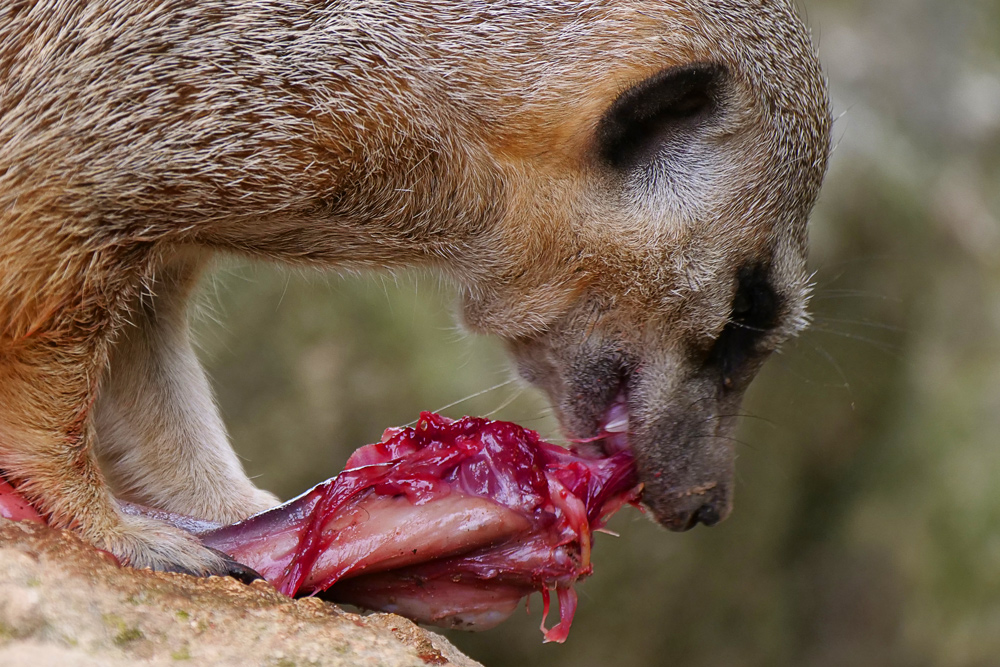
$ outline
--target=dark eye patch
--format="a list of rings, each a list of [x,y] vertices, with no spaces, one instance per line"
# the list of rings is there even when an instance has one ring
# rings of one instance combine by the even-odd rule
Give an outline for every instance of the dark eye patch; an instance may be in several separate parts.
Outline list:
[[[630,88],[620,95],[606,112],[598,127],[597,140],[601,158],[616,169],[627,169],[651,158],[672,132],[688,127],[711,114],[715,107],[718,90],[725,69],[719,64],[699,63],[667,69]]]
[[[757,352],[757,345],[763,337],[777,326],[780,313],[779,297],[769,281],[767,268],[759,263],[741,268],[737,276],[737,283],[730,318],[709,352],[706,364],[721,371],[724,385],[728,386],[734,374],[738,373]]]
[[[778,298],[769,280],[767,269],[758,263],[741,269],[737,277],[737,287],[732,306],[732,322],[749,328],[759,330],[769,330],[777,324],[778,308]]]

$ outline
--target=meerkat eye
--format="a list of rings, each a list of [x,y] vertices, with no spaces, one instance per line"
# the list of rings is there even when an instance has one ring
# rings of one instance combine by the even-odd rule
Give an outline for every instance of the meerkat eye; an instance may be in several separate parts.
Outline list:
[[[767,278],[766,269],[759,265],[741,268],[737,278],[737,288],[733,300],[730,322],[755,330],[761,333],[775,327],[778,313],[777,297]]]
[[[717,90],[724,71],[720,65],[707,62],[670,68],[659,73],[623,92],[604,114],[598,126],[597,140],[601,157],[615,169],[627,169],[649,159],[674,132],[688,128],[710,115],[716,106]]]
[[[730,386],[732,376],[744,366],[747,360],[756,355],[758,343],[762,337],[777,326],[780,314],[779,298],[768,280],[767,269],[758,264],[742,268],[737,275],[737,282],[729,319],[708,354],[707,364],[721,371],[724,385]]]

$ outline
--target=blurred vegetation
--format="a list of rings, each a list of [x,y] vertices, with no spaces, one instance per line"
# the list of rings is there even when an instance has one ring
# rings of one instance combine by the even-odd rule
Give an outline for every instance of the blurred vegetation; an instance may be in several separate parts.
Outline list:
[[[661,531],[633,511],[622,512],[612,525],[622,537],[599,536],[595,575],[581,586],[581,605],[567,645],[541,645],[537,598],[532,618],[519,614],[498,629],[477,635],[450,635],[463,649],[487,665],[616,666],[1000,666],[1000,119],[1000,2],[993,0],[880,2],[876,0],[808,0],[799,6],[815,32],[830,79],[837,119],[835,149],[828,181],[812,222],[815,326],[768,364],[748,396],[740,451],[737,505],[733,517],[716,528],[678,535]],[[230,265],[214,275],[199,336],[234,442],[262,486],[289,497],[339,470],[351,449],[378,439],[382,431],[509,379],[502,353],[492,341],[464,338],[451,323],[449,295],[428,280],[350,279],[301,275],[259,266]],[[491,414],[520,422],[559,439],[543,400],[511,383],[466,400],[445,414]]]

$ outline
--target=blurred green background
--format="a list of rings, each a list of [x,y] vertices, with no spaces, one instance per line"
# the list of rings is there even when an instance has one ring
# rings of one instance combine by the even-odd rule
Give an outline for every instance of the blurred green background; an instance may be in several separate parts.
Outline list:
[[[808,0],[799,7],[813,29],[831,84],[837,125],[830,174],[812,222],[815,326],[769,363],[749,394],[739,447],[737,505],[732,518],[717,527],[679,535],[662,531],[630,509],[611,524],[622,537],[599,536],[595,552],[596,574],[580,587],[581,605],[566,645],[542,645],[536,595],[532,617],[519,613],[500,628],[479,635],[448,634],[462,649],[489,666],[681,665],[685,667],[758,665],[953,666],[1000,665],[1000,266],[1000,4],[997,0]],[[430,279],[317,277],[256,265],[228,264],[208,281],[199,337],[234,443],[260,484],[288,498],[339,470],[350,450],[379,438],[382,430],[506,381],[511,376],[495,343],[463,336],[452,323],[449,294]],[[520,422],[559,440],[540,396],[510,383],[444,410],[447,415],[488,414]]]

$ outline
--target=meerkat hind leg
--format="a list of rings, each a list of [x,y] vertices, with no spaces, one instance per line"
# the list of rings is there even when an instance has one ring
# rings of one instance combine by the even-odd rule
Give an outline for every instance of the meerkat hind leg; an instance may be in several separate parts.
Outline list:
[[[130,316],[131,325],[126,327],[116,340],[95,410],[99,459],[113,489],[120,498],[161,509],[229,524],[279,503],[274,495],[256,488],[246,475],[230,444],[207,380],[190,341],[186,304],[201,272],[205,258],[191,254],[176,255],[158,269],[155,276],[143,290]]]

